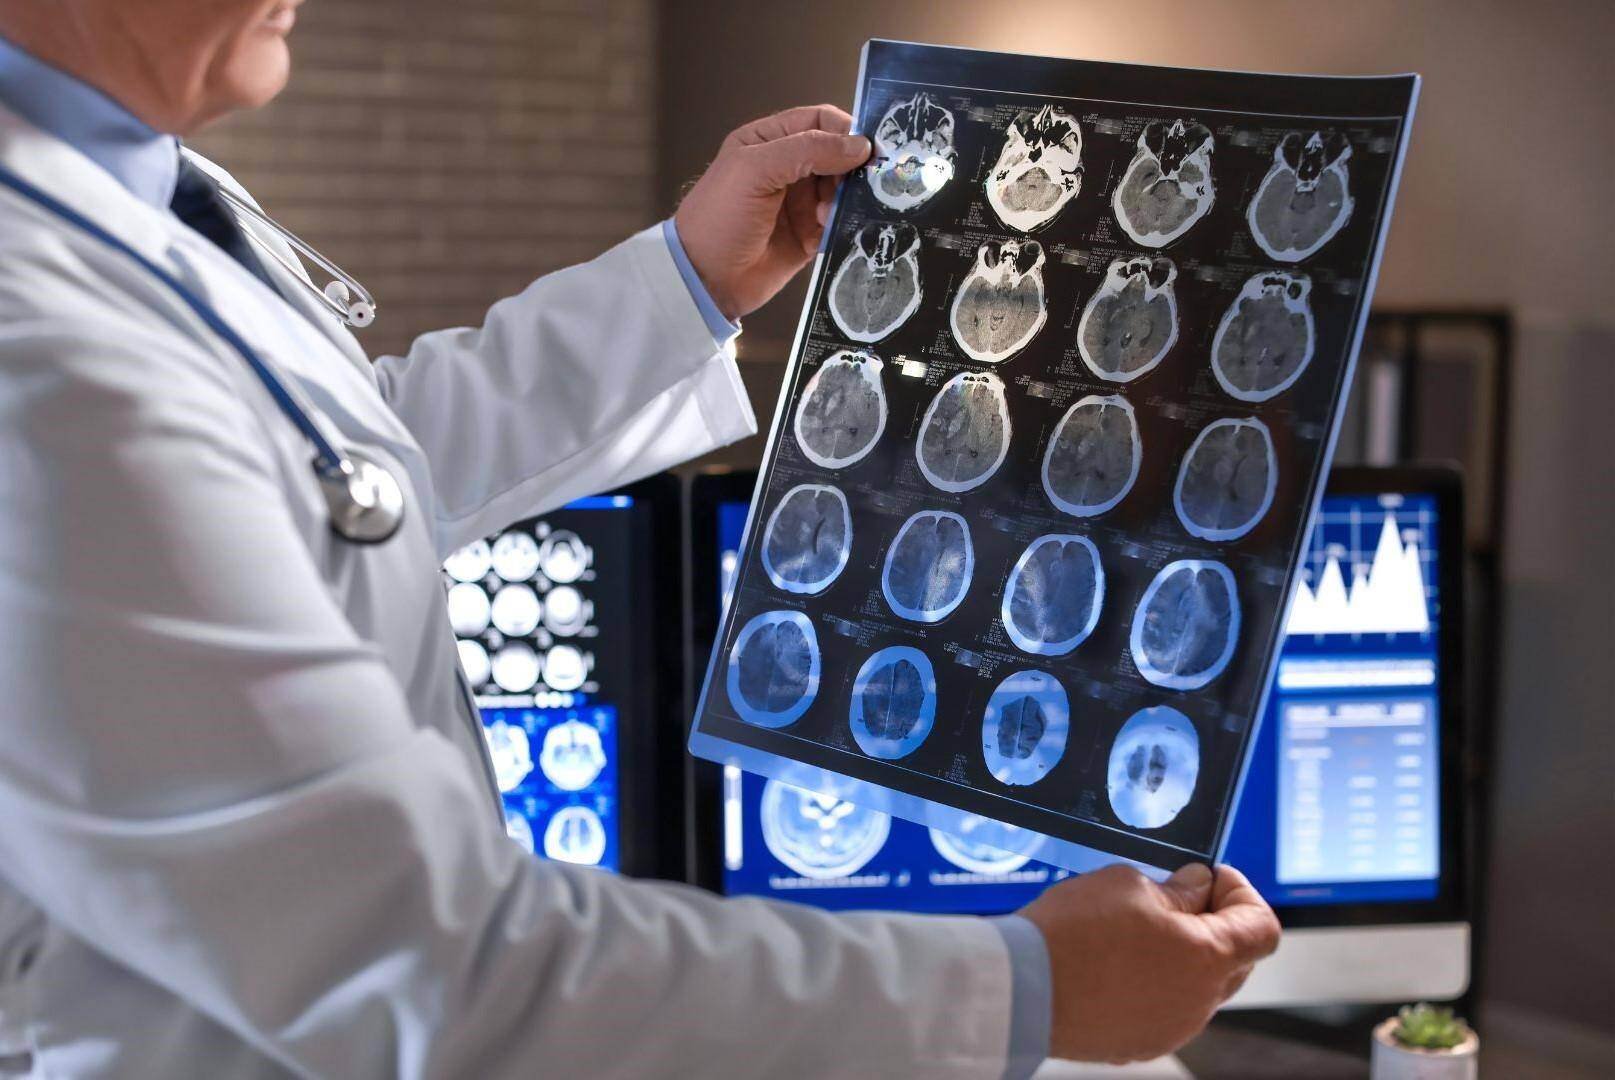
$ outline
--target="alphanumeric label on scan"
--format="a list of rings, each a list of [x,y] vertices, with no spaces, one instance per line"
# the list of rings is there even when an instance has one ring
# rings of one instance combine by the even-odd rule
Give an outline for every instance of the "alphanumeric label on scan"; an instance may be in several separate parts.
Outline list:
[[[843,183],[817,267],[691,744],[704,757],[737,750],[818,769],[965,813],[985,815],[1088,850],[1164,868],[1217,857],[1260,714],[1309,517],[1321,489],[1385,230],[1418,80],[1414,77],[1343,79],[1193,71],[1016,56],[875,41],[866,46],[855,117],[876,158]]]

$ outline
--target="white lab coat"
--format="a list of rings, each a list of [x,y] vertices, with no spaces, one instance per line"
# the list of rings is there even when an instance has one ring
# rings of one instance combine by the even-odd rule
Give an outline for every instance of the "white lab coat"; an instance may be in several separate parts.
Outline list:
[[[655,229],[493,306],[483,328],[438,331],[372,366],[350,334],[288,282],[278,297],[208,241],[134,197],[78,152],[0,110],[0,161],[179,275],[300,386],[346,437],[398,469],[408,504],[403,531],[382,546],[354,546],[331,535],[309,465],[311,450],[240,359],[135,263],[6,190],[0,194],[0,1076],[27,1063],[47,1077],[175,1077],[858,1076],[993,1077],[1002,1070],[1008,1030],[1010,967],[999,933],[981,920],[883,916],[839,918],[784,904],[719,901],[695,890],[534,861],[505,838],[469,693],[459,672],[436,567],[446,553],[511,521],[663,468],[755,430],[734,364],[715,345]]]

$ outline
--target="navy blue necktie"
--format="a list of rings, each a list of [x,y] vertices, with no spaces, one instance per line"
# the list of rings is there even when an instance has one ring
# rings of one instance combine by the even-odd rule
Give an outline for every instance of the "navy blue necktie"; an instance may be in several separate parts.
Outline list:
[[[181,221],[210,240],[278,294],[279,290],[253,249],[253,244],[244,233],[218,191],[217,184],[202,170],[182,157],[175,194],[171,202],[171,209]]]

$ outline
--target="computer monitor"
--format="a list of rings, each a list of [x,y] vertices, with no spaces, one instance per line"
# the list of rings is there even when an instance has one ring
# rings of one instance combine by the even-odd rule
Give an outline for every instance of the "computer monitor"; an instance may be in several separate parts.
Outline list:
[[[1336,469],[1312,531],[1294,611],[1226,853],[1274,906],[1287,929],[1281,952],[1258,968],[1234,1004],[1244,1006],[1457,997],[1468,982],[1460,691],[1462,522],[1458,476],[1444,468]],[[1016,909],[1067,872],[1036,861],[1035,841],[989,822],[960,839],[726,768],[696,763],[691,848],[693,880],[727,894],[776,896],[827,907],[988,914]],[[691,490],[692,620],[696,661],[702,662],[714,639],[755,481],[754,473],[697,476]]]
[[[678,825],[666,826],[663,808],[680,800],[677,776],[679,698],[682,692],[681,489],[677,478],[666,474],[614,492],[581,499],[553,512],[519,522],[452,554],[443,564],[447,603],[462,665],[479,707],[512,840],[541,857],[645,876],[680,876]]]

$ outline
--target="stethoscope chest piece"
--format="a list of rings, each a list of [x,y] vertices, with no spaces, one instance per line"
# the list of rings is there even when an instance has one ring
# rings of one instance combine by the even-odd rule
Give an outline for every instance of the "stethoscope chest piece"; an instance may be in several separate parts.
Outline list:
[[[404,498],[400,485],[393,473],[358,450],[348,449],[338,467],[319,472],[318,482],[329,511],[331,528],[342,538],[354,543],[375,544],[389,540],[398,530],[404,517]]]

